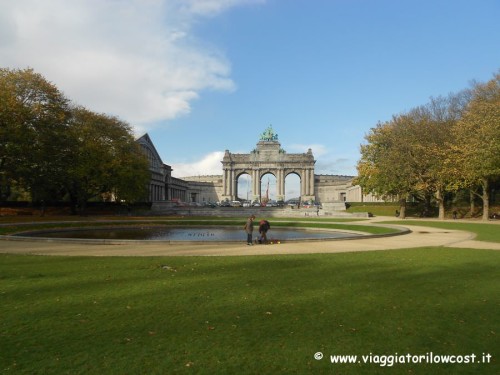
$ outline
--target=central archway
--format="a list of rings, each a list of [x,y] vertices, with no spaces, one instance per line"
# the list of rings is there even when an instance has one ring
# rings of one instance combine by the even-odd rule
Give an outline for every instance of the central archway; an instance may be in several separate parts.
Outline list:
[[[285,178],[285,201],[294,200],[300,200],[300,194],[301,180],[299,175],[295,173],[289,173]]]
[[[267,205],[271,201],[277,201],[277,180],[275,175],[269,172],[264,174],[263,175],[260,182],[261,191],[260,200],[261,203]]]

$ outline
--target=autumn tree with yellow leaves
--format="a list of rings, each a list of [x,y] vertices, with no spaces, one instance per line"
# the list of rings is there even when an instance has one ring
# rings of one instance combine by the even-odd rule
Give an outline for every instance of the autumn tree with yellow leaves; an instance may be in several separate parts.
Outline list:
[[[429,103],[393,117],[390,121],[380,123],[365,136],[366,143],[361,146],[361,158],[357,164],[358,176],[355,180],[365,191],[384,198],[397,197],[400,203],[400,216],[404,219],[406,203],[410,197],[419,197],[430,205],[431,199],[435,201],[439,208],[439,218],[445,219],[445,198],[447,193],[463,188],[478,190],[483,202],[483,219],[489,219],[489,185],[500,179],[500,75],[496,75],[494,79],[484,84],[476,84],[473,88],[447,97],[432,98]]]
[[[490,184],[500,180],[500,73],[488,82],[480,84],[475,84],[472,90],[472,97],[463,115],[454,128],[455,142],[453,146],[454,163],[459,167],[459,177],[457,181],[459,185],[470,189],[483,199],[483,220],[487,220],[489,216]]]
[[[0,201],[8,199],[13,185],[29,193],[33,201],[43,204],[47,201],[59,201],[68,195],[83,208],[89,199],[98,199],[105,193],[113,195],[117,200],[129,202],[137,201],[145,198],[150,175],[147,159],[141,152],[134,138],[130,125],[112,116],[92,112],[71,103],[55,85],[31,69],[15,70],[0,68]]]

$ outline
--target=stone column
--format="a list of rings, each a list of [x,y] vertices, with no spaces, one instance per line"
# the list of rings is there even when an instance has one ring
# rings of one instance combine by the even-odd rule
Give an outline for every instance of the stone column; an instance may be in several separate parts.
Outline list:
[[[228,195],[227,192],[228,186],[227,182],[228,176],[227,170],[225,167],[223,170],[223,180],[222,178],[223,183],[223,187],[222,192],[223,190],[223,196],[227,196]]]
[[[254,176],[253,181],[253,194],[254,198],[256,198],[260,199],[260,173],[259,169],[256,169],[254,170],[253,171]]]
[[[282,169],[278,169],[277,172],[277,199],[284,199],[285,182],[284,179],[284,170]]]
[[[309,183],[310,181],[309,188],[309,193],[310,195],[314,195],[314,176],[311,169],[309,171]]]
[[[231,200],[235,200],[235,195],[234,197],[235,191],[235,181],[234,174],[235,176],[234,169],[231,169],[230,174],[230,192]]]
[[[301,171],[300,182],[300,196],[301,198],[304,194],[305,196],[305,178],[306,178],[303,170]]]
[[[304,193],[305,195],[309,195],[309,171],[308,169],[304,169],[304,175],[306,176],[305,180],[304,189]]]
[[[314,169],[310,169],[310,195],[315,197],[315,186]]]

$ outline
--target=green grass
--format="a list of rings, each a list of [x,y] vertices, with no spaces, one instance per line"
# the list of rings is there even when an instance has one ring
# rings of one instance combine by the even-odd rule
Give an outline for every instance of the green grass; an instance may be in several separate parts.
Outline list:
[[[376,216],[395,216],[395,211],[400,209],[399,204],[395,203],[385,203],[381,204],[373,203],[351,203],[349,208],[346,211],[349,213],[353,213],[368,212]]]
[[[63,257],[0,255],[0,372],[7,374],[396,374],[498,374],[499,336],[500,252],[449,248],[420,248],[390,251],[315,255],[292,255],[249,257]],[[396,353],[422,355],[426,353],[464,355],[490,353],[493,357],[491,364],[397,364],[391,367],[382,367],[376,364],[331,364],[327,357],[337,354],[368,355],[390,355]],[[318,362],[312,356],[321,350],[326,357]],[[163,264],[176,269],[164,269]]]
[[[348,204],[351,206],[346,210],[349,213],[369,212],[375,216],[390,216],[394,217],[396,210],[400,211],[400,204],[393,202],[376,203],[374,202],[355,202]],[[446,217],[451,219],[453,211],[457,211],[459,218],[465,217],[470,218],[470,206],[460,206],[446,207]],[[422,204],[407,203],[406,212],[406,217],[420,218],[424,208]],[[431,217],[438,218],[438,209],[436,206],[432,206],[429,213]],[[496,212],[500,213],[500,205],[491,205],[489,209],[489,213],[492,214]],[[473,217],[481,217],[482,213],[482,208],[480,205],[476,207]]]
[[[446,222],[436,221],[414,220],[399,220],[395,221],[385,221],[380,223],[388,224],[411,225],[425,226],[444,229],[457,230],[461,230],[471,232],[476,235],[475,240],[491,242],[500,242],[500,224],[477,223],[463,222]]]

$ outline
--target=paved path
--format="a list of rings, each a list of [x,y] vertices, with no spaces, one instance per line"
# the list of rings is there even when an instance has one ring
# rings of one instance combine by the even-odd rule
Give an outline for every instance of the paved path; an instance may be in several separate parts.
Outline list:
[[[500,243],[481,242],[473,240],[474,235],[470,232],[426,227],[422,226],[406,225],[402,220],[400,225],[408,228],[413,232],[409,234],[390,237],[326,241],[294,242],[270,245],[261,245],[247,246],[243,240],[241,244],[207,243],[184,244],[153,243],[127,244],[114,245],[108,244],[91,244],[59,242],[16,241],[5,240],[0,242],[0,253],[84,256],[203,256],[293,254],[320,253],[331,253],[384,250],[431,246],[440,246],[500,250]],[[375,218],[369,221],[373,223],[393,218]],[[365,225],[369,223],[365,221],[359,224]]]

